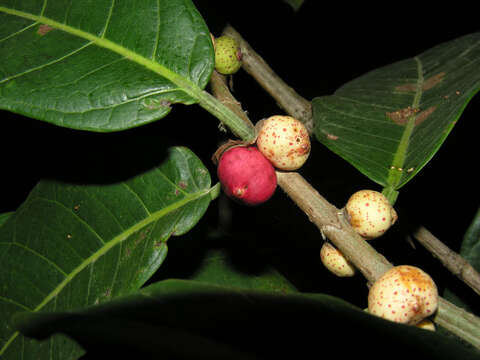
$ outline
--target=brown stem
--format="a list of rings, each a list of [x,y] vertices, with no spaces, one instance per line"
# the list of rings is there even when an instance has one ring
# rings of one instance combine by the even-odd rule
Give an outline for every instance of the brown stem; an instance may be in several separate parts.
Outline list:
[[[470,343],[478,349],[480,349],[480,322],[479,318],[463,309],[456,306],[442,298],[439,298],[439,304],[438,309],[434,317],[434,322],[448,330],[462,339]]]
[[[329,240],[344,254],[347,259],[355,265],[370,283],[374,282],[384,273],[393,266],[384,256],[380,254],[351,227],[344,215],[343,211],[331,204],[322,196],[299,174],[295,172],[283,172],[277,171],[278,184],[297,205]],[[307,101],[303,99],[277,77],[264,61],[258,56],[233,28],[229,26],[226,31],[229,35],[233,35],[240,41],[244,58],[242,57],[243,65],[265,88],[269,88],[275,99],[289,99],[281,103],[285,110],[291,115],[300,118],[292,111],[303,113],[305,123],[312,125],[312,119],[309,106],[304,105]],[[480,349],[480,318],[468,313],[445,300],[440,297],[438,310],[435,315],[434,321]],[[236,101],[226,86],[228,102],[235,105]],[[268,74],[262,75],[262,71]],[[276,88],[271,87],[275,84]]]
[[[242,68],[254,78],[277,102],[280,107],[292,116],[303,122],[311,134],[313,130],[313,122],[310,102],[302,97],[292,88],[287,85],[251,47],[233,27],[227,26],[224,31],[224,34],[234,37],[239,43],[242,54]]]
[[[319,229],[362,273],[368,281],[372,283],[392,266],[384,257],[380,254],[351,227],[340,209],[331,204],[312,187],[299,173],[293,172],[277,172],[277,179],[279,185],[297,205]]]
[[[236,100],[232,95],[229,89],[227,84],[226,77],[220,74],[216,71],[214,71],[210,79],[210,85],[213,95],[221,102],[231,110],[238,116],[249,126],[254,127],[253,123],[250,120],[241,106],[241,103]]]
[[[300,174],[293,172],[287,173],[277,172],[278,183],[290,197],[329,240],[344,254],[346,258],[358,268],[371,284],[393,266],[380,254],[356,233],[345,218],[342,211],[331,204],[318,193]],[[480,319],[440,297],[438,308],[433,320],[438,324],[480,349]]]
[[[471,264],[444,244],[424,227],[421,226],[413,232],[413,236],[429,251],[437,258],[440,260],[443,265],[473,289],[476,293],[480,295],[480,274],[470,265]]]

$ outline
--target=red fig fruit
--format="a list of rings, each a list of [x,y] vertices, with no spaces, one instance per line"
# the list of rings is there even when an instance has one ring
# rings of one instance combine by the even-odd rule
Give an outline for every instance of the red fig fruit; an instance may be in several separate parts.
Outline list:
[[[273,166],[267,158],[254,146],[237,146],[227,150],[221,155],[217,169],[217,174],[222,186],[224,192],[231,198],[241,203],[248,205],[257,205],[266,201],[272,196],[276,189],[277,181],[275,170]]]

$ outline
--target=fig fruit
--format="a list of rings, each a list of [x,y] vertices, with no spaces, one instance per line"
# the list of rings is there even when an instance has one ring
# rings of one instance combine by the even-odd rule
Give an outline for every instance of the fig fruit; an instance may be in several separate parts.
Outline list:
[[[275,169],[269,161],[255,146],[236,146],[225,151],[221,156],[218,163],[217,174],[223,189],[227,196],[241,203],[248,205],[257,205],[266,201],[274,194],[277,184]]]

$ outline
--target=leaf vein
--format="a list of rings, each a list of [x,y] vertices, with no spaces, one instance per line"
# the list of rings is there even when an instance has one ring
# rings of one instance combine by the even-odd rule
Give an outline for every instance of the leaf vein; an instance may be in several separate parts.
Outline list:
[[[10,303],[23,309],[27,311],[33,311],[31,308],[17,301],[10,298],[6,297],[0,295],[0,300],[6,302]]]
[[[151,60],[154,61],[156,61],[156,57],[158,49],[159,43],[160,31],[161,21],[161,17],[160,12],[161,12],[160,8],[160,4],[159,0],[157,0],[157,26],[156,37],[154,43],[154,48],[152,54]]]
[[[129,192],[131,192],[136,198],[140,203],[149,217],[151,214],[147,206],[143,200],[138,194],[139,193],[135,192],[127,182],[122,182],[123,186],[125,186]]]
[[[4,242],[0,242],[0,244],[11,244],[28,251],[30,252],[44,261],[48,264],[55,268],[56,270],[64,276],[67,276],[67,272],[65,271],[57,264],[55,262],[44,255],[33,249],[23,244],[16,242],[10,242],[12,243]]]
[[[112,15],[115,4],[115,0],[112,0],[111,3],[109,10],[109,12],[107,16],[107,18],[105,22],[104,28],[100,37],[103,38],[104,38],[111,20]]]
[[[14,75],[8,76],[0,80],[0,84],[23,76],[34,72],[39,71],[49,66],[55,65],[56,64],[65,59],[78,53],[89,46],[93,44],[92,42],[88,42],[82,46],[72,51],[71,52],[51,61],[48,62],[29,69],[27,69],[19,73]]]
[[[394,143],[398,143],[399,141],[398,139],[385,136],[378,135],[371,132],[362,131],[356,128],[342,125],[340,125],[337,123],[325,121],[325,122],[329,127],[334,128],[341,129],[345,131],[351,131],[355,133],[360,134],[365,136],[389,141]]]
[[[62,208],[71,214],[80,222],[99,240],[101,244],[105,244],[101,236],[92,228],[90,224],[83,219],[72,209],[66,206],[61,202],[57,200],[49,199],[41,196],[37,196],[36,199],[40,200],[38,201],[43,201],[51,203],[58,206]]]

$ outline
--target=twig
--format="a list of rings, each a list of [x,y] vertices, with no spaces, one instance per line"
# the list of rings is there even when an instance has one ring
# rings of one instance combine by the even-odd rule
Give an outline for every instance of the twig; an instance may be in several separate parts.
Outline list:
[[[320,230],[362,273],[371,284],[392,266],[384,257],[380,254],[352,228],[344,216],[342,211],[331,204],[312,187],[299,173],[293,172],[281,172],[277,171],[277,176],[278,184]]]
[[[318,228],[362,273],[371,284],[393,265],[372,247],[355,232],[343,215],[342,211],[331,204],[318,193],[300,174],[293,172],[277,172],[278,184]],[[298,118],[313,127],[310,104],[285,84],[236,31],[229,25],[224,32],[238,39],[241,45],[243,66],[277,101],[289,114]],[[463,310],[440,297],[438,310],[434,317],[434,321],[458,336],[480,349],[480,318]]]
[[[434,317],[434,322],[443,327],[460,338],[470,343],[478,349],[480,348],[479,318],[461,308],[454,305],[443,298],[439,298],[439,304],[438,309]]]
[[[232,95],[227,85],[226,77],[215,71],[212,74],[210,81],[210,85],[213,95],[226,106],[231,110],[238,116],[250,127],[254,128],[254,126],[246,114],[241,107],[241,103],[236,100]]]
[[[279,185],[306,214],[309,218],[330,241],[354,264],[370,283],[375,282],[382,274],[393,266],[366,241],[357,234],[346,220],[341,210],[332,205],[326,200],[304,179],[296,172],[287,173],[277,172],[277,177]],[[480,349],[480,319],[442,298],[439,298],[439,306],[433,320],[438,324]]]
[[[242,55],[242,68],[254,78],[277,102],[279,106],[292,116],[303,122],[311,134],[313,130],[313,123],[310,102],[302,97],[292,88],[288,86],[250,46],[233,27],[227,26],[224,30],[224,34],[234,37],[240,44]]]
[[[439,259],[444,266],[473,289],[476,293],[480,295],[480,274],[471,266],[469,262],[445,245],[424,227],[421,226],[413,232],[413,236],[429,251],[437,258]]]
[[[300,113],[303,117],[298,118],[310,124],[313,124],[311,109],[309,102],[300,96],[280,79],[268,65],[250,46],[233,27],[227,26],[224,32],[229,35],[235,37],[240,44],[243,56],[242,58],[243,66],[247,72],[253,76],[268,93],[278,101],[280,106],[293,116]],[[438,239],[431,234],[426,228],[420,227],[413,234],[421,244],[443,263],[451,272],[457,276],[469,286],[478,294],[480,294],[480,275],[467,261],[447,247]],[[314,125],[310,125],[312,129]]]

